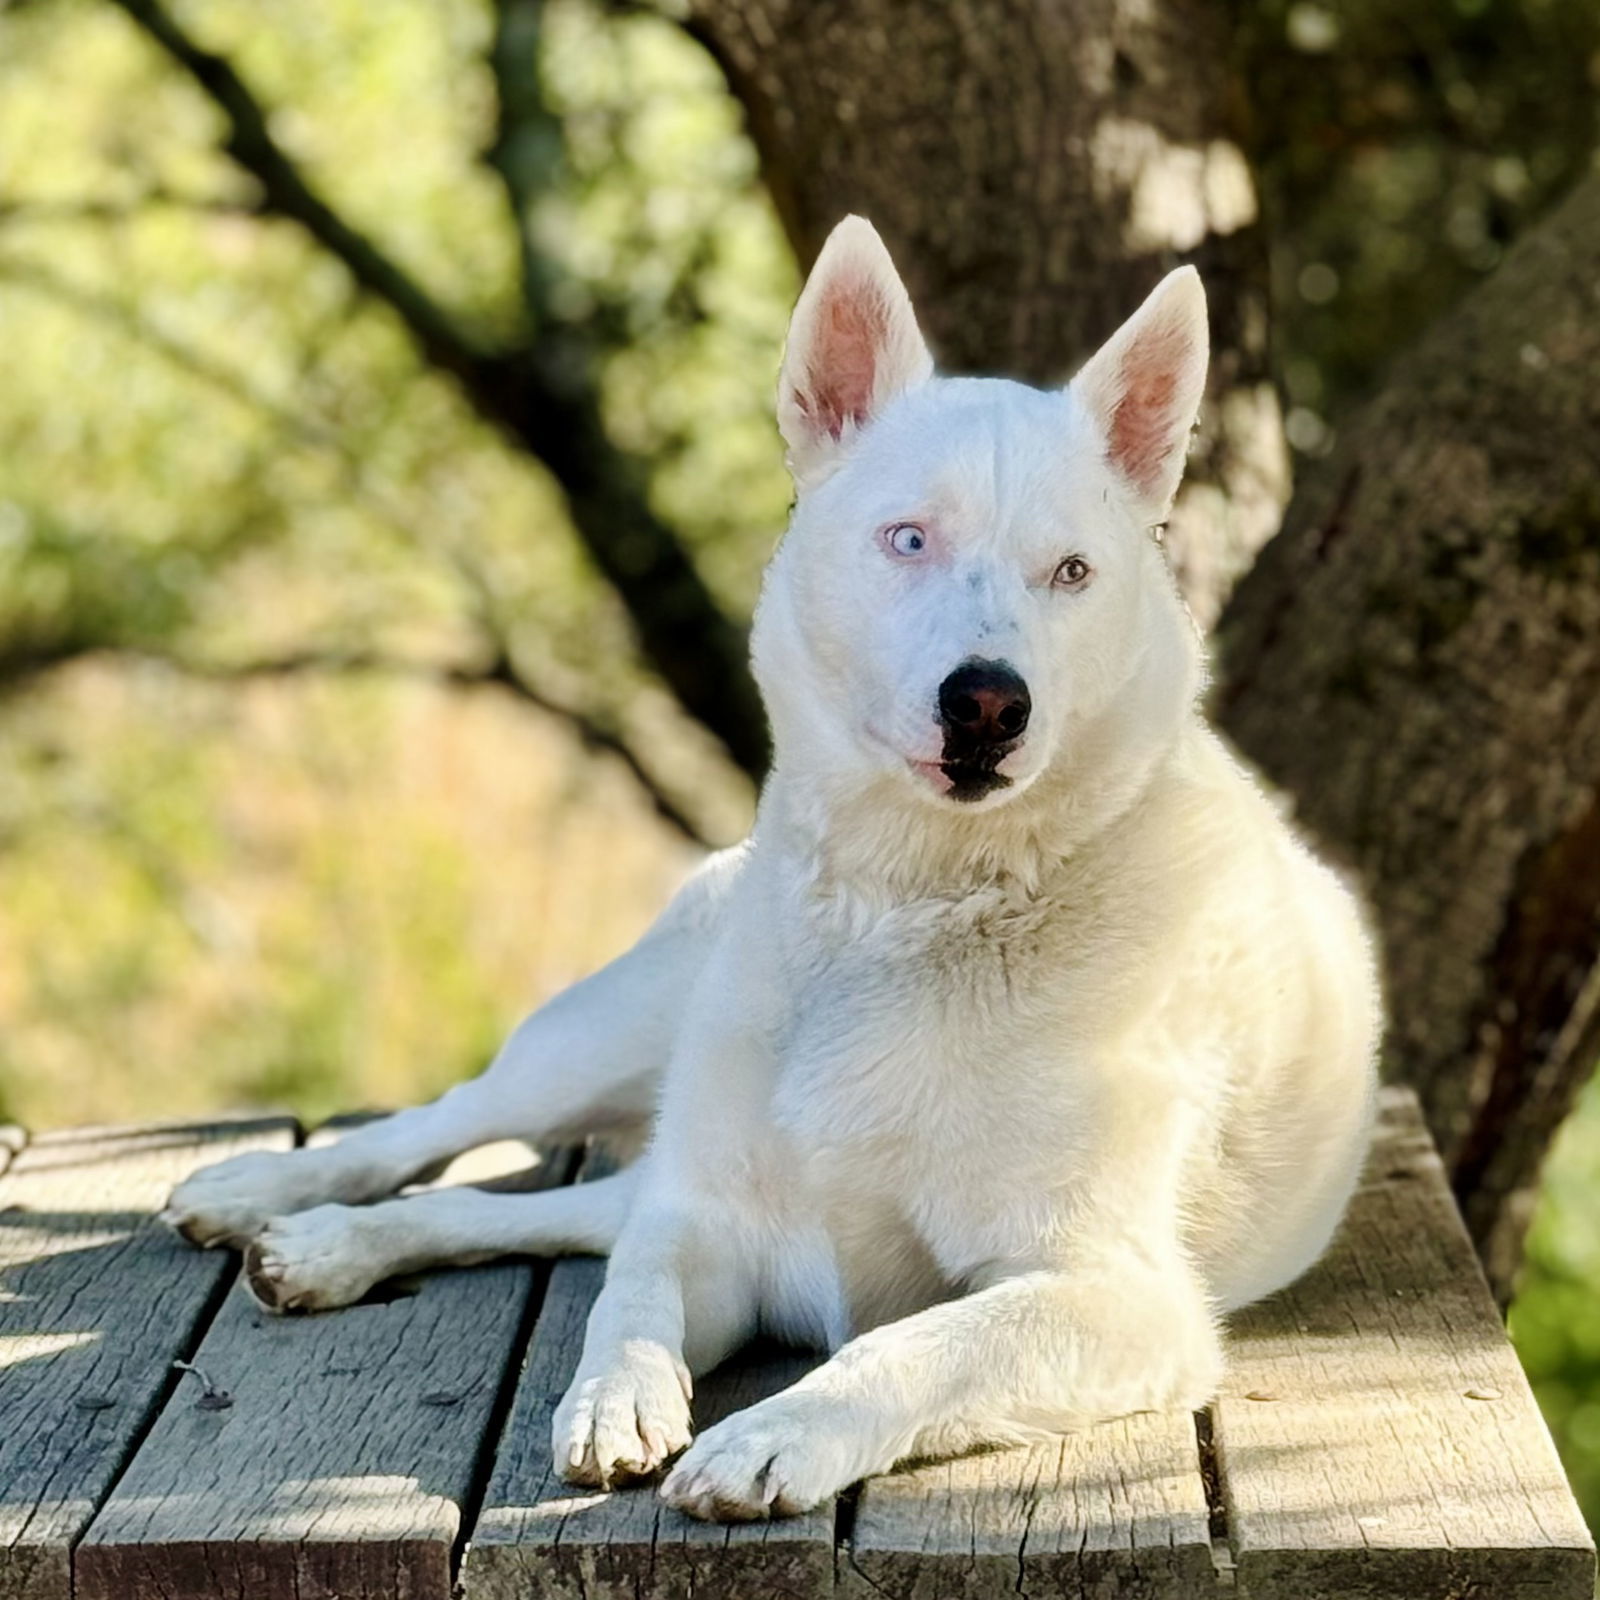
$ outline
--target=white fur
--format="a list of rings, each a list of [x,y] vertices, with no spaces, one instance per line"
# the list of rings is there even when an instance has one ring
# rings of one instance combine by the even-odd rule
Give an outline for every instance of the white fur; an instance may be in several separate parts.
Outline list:
[[[1353,1187],[1367,1140],[1380,1013],[1371,948],[1352,895],[1306,849],[1197,713],[1201,650],[1148,527],[1167,511],[1204,380],[1204,300],[1193,272],[1174,273],[1064,393],[990,380],[934,380],[908,301],[876,234],[853,218],[830,240],[795,315],[779,404],[801,495],[760,601],[753,657],[774,726],[776,761],[749,842],[708,862],[634,951],[527,1019],[483,1078],[324,1149],[226,1163],[179,1187],[169,1216],[200,1243],[251,1238],[255,1292],[276,1307],[343,1304],[388,1272],[514,1250],[611,1249],[578,1374],[555,1419],[556,1460],[574,1480],[603,1484],[654,1471],[689,1441],[689,1374],[703,1372],[758,1330],[821,1345],[832,1357],[788,1391],[728,1418],[689,1446],[661,1491],[698,1516],[753,1517],[802,1509],[903,1457],[1033,1437],[1137,1410],[1204,1403],[1222,1367],[1218,1317],[1298,1276],[1323,1250]],[[641,1162],[611,1183],[535,1195],[437,1194],[361,1208],[463,1148],[501,1136],[543,1140],[647,1120],[654,1136]],[[1033,717],[981,798],[957,800],[942,766],[939,684],[970,657],[1007,662],[1030,686]],[[886,528],[915,523],[921,546],[898,555]],[[1093,570],[1082,585],[1053,582],[1071,555]]]

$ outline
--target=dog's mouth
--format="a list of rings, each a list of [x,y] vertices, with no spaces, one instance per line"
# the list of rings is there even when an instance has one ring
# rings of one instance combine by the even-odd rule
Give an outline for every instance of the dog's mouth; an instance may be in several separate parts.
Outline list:
[[[998,770],[999,765],[1018,747],[1015,741],[1005,745],[978,750],[946,751],[938,761],[913,760],[908,764],[941,791],[942,797],[961,803],[976,802],[1012,785],[1014,779]]]
[[[949,782],[947,797],[963,803],[975,802],[1011,785],[1012,779],[996,770],[999,763],[1009,751],[1009,749],[979,758],[966,757],[946,760],[940,764],[940,770]]]
[[[961,803],[975,802],[1011,785],[1012,779],[998,770],[1001,764],[1018,749],[1022,739],[1014,738],[998,742],[975,738],[959,727],[945,726],[939,769],[948,781],[947,797]]]

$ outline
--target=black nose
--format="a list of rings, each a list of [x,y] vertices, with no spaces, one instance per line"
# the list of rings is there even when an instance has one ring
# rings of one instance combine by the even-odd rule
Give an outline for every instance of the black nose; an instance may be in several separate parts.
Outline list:
[[[1026,728],[1031,710],[1031,698],[1025,681],[1007,664],[1000,661],[970,659],[951,673],[940,686],[938,698],[940,718],[947,732],[981,745],[998,745],[1018,738]]]

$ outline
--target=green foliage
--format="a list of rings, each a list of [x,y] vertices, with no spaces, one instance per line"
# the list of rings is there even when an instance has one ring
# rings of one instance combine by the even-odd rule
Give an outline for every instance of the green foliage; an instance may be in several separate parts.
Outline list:
[[[553,9],[546,53],[547,97],[562,119],[568,152],[567,182],[541,211],[536,231],[543,255],[565,272],[558,296],[567,315],[604,318],[616,349],[608,371],[609,418],[614,438],[652,463],[658,507],[689,538],[710,581],[736,613],[749,613],[773,534],[787,516],[788,480],[778,467],[771,400],[789,306],[799,289],[793,258],[758,191],[754,151],[742,133],[741,115],[713,63],[662,17],[640,16],[622,28],[578,6]]]
[[[1559,1137],[1546,1164],[1538,1208],[1530,1234],[1524,1276],[1509,1319],[1512,1336],[1556,1438],[1565,1466],[1591,1526],[1600,1529],[1600,1079],[1597,1075]]]
[[[644,928],[689,863],[686,848],[663,833],[620,768],[591,760],[559,726],[540,727],[503,697],[355,680],[214,690],[159,668],[80,670],[17,702],[0,722],[0,856],[6,883],[0,918],[0,1114],[33,1125],[144,1117],[254,1104],[287,1105],[313,1118],[350,1105],[405,1103],[429,1096],[484,1064],[519,1012],[621,950]]]

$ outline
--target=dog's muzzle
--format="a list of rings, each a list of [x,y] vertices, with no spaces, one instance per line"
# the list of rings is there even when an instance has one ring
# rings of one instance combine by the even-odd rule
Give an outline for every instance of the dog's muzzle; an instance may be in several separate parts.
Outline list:
[[[948,675],[938,690],[939,721],[943,732],[942,769],[951,784],[949,798],[970,803],[1010,784],[1011,779],[997,771],[999,764],[1020,745],[1031,715],[1031,697],[1024,679],[1005,661],[969,658]]]

